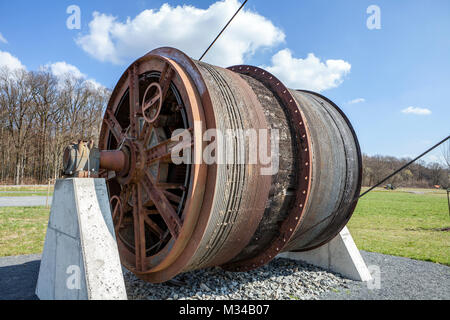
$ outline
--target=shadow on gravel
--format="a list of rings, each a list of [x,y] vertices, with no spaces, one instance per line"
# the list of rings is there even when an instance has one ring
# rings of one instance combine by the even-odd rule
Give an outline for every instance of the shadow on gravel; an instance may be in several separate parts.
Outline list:
[[[40,260],[15,265],[0,267],[0,300],[38,300],[37,296],[34,294],[36,286],[39,270]]]

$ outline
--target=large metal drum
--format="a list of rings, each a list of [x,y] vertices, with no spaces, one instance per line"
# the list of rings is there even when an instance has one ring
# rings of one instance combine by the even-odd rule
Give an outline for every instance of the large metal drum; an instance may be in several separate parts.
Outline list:
[[[134,62],[122,76],[112,94],[105,116],[99,143],[101,153],[100,166],[108,184],[118,245],[122,263],[141,279],[153,282],[164,282],[183,272],[217,265],[232,271],[246,271],[266,264],[282,251],[305,251],[325,244],[340,232],[352,215],[361,186],[361,155],[357,139],[349,121],[335,104],[315,92],[289,90],[274,76],[262,69],[250,66],[236,66],[225,69],[193,60],[177,49],[160,47]],[[252,161],[252,152],[266,145],[268,150],[266,162]],[[173,158],[174,150],[181,145],[179,156],[191,162],[181,163]],[[222,140],[212,130],[235,133]],[[257,132],[257,145],[246,135]],[[206,152],[215,161],[205,161]]]

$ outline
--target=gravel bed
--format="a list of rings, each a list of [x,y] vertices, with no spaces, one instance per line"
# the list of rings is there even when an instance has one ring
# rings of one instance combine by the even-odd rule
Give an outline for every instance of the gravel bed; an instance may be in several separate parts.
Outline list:
[[[358,300],[405,299],[429,299],[450,300],[450,267],[429,262],[415,260],[376,253],[361,251],[363,258],[368,266],[379,266],[381,273],[381,288],[370,290],[366,283],[343,279],[339,276],[315,267],[298,262],[282,259],[276,260],[267,266],[248,273],[229,273],[217,268],[196,271],[180,275],[175,279],[186,282],[182,287],[171,284],[149,284],[137,279],[128,271],[124,271],[129,299],[270,299],[324,299],[329,300],[354,299]],[[0,257],[0,300],[7,299],[38,299],[34,294],[39,270],[40,255],[27,255],[29,256]],[[208,288],[200,288],[203,282]]]
[[[347,288],[350,281],[340,276],[302,262],[279,258],[274,260],[269,264],[256,270],[248,272],[227,272],[218,267],[193,271],[179,275],[171,282],[160,284],[151,284],[138,279],[135,275],[124,269],[124,277],[129,300],[233,300],[237,299],[248,300],[303,300],[318,299],[320,295],[333,290]]]

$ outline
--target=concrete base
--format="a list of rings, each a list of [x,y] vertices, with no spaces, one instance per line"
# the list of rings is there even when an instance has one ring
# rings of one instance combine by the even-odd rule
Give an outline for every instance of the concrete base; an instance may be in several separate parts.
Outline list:
[[[349,231],[346,226],[334,239],[327,244],[314,250],[303,252],[286,252],[279,255],[277,257],[303,261],[310,264],[338,273],[350,279],[360,281],[369,281],[373,279],[361,255]]]
[[[36,291],[36,295],[42,300],[104,300],[127,299],[126,292],[110,209],[108,193],[104,179],[66,179],[56,181],[50,216],[40,268]]]

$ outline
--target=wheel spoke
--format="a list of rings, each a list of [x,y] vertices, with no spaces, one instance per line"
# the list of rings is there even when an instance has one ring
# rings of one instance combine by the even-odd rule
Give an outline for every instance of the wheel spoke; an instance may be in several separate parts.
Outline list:
[[[136,137],[139,130],[139,123],[137,120],[137,114],[141,112],[139,98],[139,78],[137,72],[137,67],[135,63],[134,65],[130,67],[129,72],[129,90],[130,104],[129,102],[130,110],[130,115],[131,133],[132,137]]]
[[[179,183],[157,183],[157,187],[162,190],[166,190],[175,189],[185,190],[185,186],[183,184]]]
[[[150,100],[150,101],[145,103],[143,107],[143,111],[144,111],[150,107],[154,104],[160,99],[161,99],[161,96],[159,95],[157,95]]]
[[[141,132],[140,133],[139,139],[140,139],[145,147],[147,147],[149,143],[151,136],[152,131],[153,129],[153,125],[146,121],[145,121]]]
[[[182,223],[175,210],[165,195],[156,185],[153,180],[153,177],[147,172],[146,172],[143,185],[150,198],[153,202],[156,208],[166,224],[172,235],[176,240],[178,238],[179,230],[181,229]]]
[[[143,219],[141,215],[142,207],[140,202],[141,198],[141,188],[137,185],[133,185],[133,198],[134,202],[133,209],[134,233],[135,237],[135,247],[136,269],[139,270],[144,270],[145,268],[146,247],[145,238],[145,228]]]
[[[174,136],[170,139],[166,140],[151,148],[147,152],[147,165],[150,165],[156,162],[171,162],[172,151],[175,146],[183,150],[194,147],[193,146],[192,138],[188,141],[179,141],[179,138],[184,136],[187,130],[190,135],[192,131],[190,128],[185,131],[179,134]]]
[[[110,110],[106,110],[105,115],[104,122],[108,127],[115,138],[118,144],[122,141],[124,136],[123,129],[114,115]]]
[[[165,196],[166,196],[168,200],[175,201],[173,202],[180,203],[181,201],[181,197],[174,194],[166,190],[163,191],[163,192]]]
[[[149,215],[144,215],[144,219],[145,223],[149,226],[150,230],[157,235],[160,240],[161,240],[164,234],[164,231],[153,221],[147,216]]]

